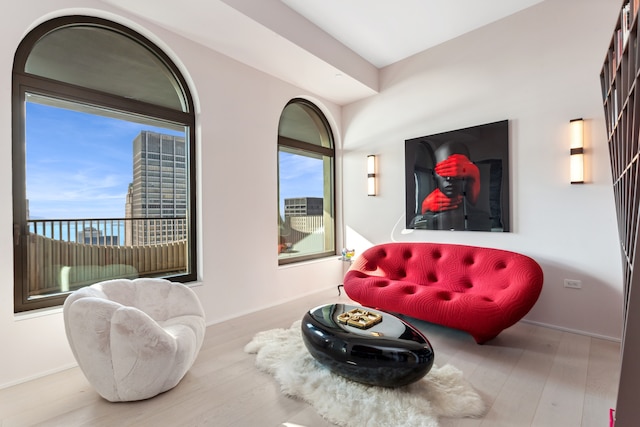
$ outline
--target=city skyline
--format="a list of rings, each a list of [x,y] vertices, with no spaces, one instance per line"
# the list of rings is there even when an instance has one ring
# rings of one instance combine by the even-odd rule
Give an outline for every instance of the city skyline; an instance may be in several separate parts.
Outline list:
[[[280,181],[279,192],[279,207],[280,213],[284,218],[284,200],[294,198],[317,197],[323,198],[324,188],[323,160],[289,153],[280,150],[279,155],[279,177]]]
[[[128,187],[133,180],[133,140],[144,130],[180,136],[185,135],[174,130],[31,102],[26,102],[26,194],[29,205],[30,219],[118,218],[125,218],[125,206]],[[284,213],[284,198],[323,197],[323,173],[322,160],[288,153],[279,152],[280,193],[279,202],[280,212]]]
[[[26,134],[26,186],[31,218],[59,219],[82,218],[124,218],[126,197],[129,184],[133,181],[133,141],[141,131],[146,130],[181,136],[185,134],[169,129],[35,103],[27,101],[26,108],[27,117]]]

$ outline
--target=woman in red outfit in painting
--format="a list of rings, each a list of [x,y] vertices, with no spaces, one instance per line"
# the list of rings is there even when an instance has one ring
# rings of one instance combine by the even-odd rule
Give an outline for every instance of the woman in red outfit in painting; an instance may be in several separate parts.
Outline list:
[[[465,203],[476,205],[480,191],[480,175],[477,166],[470,161],[467,147],[463,144],[458,142],[446,142],[435,150],[436,165],[434,169],[434,176],[437,186],[422,202],[422,215],[430,219],[430,229],[466,230]]]

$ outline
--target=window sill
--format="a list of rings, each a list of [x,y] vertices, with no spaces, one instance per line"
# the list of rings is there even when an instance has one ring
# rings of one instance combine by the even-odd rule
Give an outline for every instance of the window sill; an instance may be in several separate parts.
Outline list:
[[[308,260],[277,265],[281,269],[300,267],[313,264],[331,262],[335,260],[340,260],[340,256],[336,255],[330,255],[330,256]]]
[[[21,321],[53,315],[57,315],[62,314],[63,310],[63,306],[54,306],[56,307],[51,307],[39,309],[31,310],[23,312],[18,313],[14,313],[14,321]]]

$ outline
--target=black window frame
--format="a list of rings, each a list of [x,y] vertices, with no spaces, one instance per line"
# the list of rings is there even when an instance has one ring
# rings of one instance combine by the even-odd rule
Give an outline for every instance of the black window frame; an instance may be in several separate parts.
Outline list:
[[[81,15],[70,15],[51,19],[37,26],[22,39],[15,53],[12,76],[12,166],[14,265],[14,312],[16,313],[62,305],[70,292],[35,298],[29,298],[27,271],[27,255],[26,237],[28,232],[26,199],[25,128],[25,104],[27,94],[47,96],[74,103],[106,108],[134,115],[140,115],[188,127],[188,141],[190,153],[188,166],[189,192],[188,200],[189,212],[188,263],[187,267],[188,273],[165,277],[173,281],[185,283],[197,280],[197,256],[196,151],[196,128],[194,103],[186,81],[179,69],[166,53],[150,40],[137,32],[123,25],[103,18]],[[172,74],[180,86],[181,94],[185,103],[182,111],[132,99],[31,74],[25,72],[26,61],[38,40],[50,32],[63,27],[77,25],[94,26],[117,32],[139,43],[156,55]]]
[[[333,231],[332,236],[333,246],[333,250],[328,250],[311,254],[284,258],[278,256],[278,265],[284,265],[297,263],[337,255],[336,206],[336,185],[335,142],[332,129],[326,117],[319,107],[309,100],[302,98],[294,98],[287,103],[285,108],[292,104],[299,104],[309,109],[316,115],[327,134],[328,140],[330,147],[323,146],[296,139],[289,138],[278,134],[278,154],[280,151],[280,147],[284,147],[301,152],[306,152],[312,154],[329,157],[331,160],[331,182],[330,186],[331,192],[331,217],[333,222],[332,227]],[[280,163],[278,158],[278,184],[280,180]],[[280,219],[280,211],[278,215]]]

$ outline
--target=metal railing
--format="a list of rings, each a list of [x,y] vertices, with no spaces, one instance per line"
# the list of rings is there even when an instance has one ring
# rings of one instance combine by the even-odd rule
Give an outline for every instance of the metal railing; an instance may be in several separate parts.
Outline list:
[[[186,239],[188,227],[186,217],[163,217],[161,218],[102,218],[80,219],[28,219],[28,228],[30,233],[60,241],[82,243],[89,245],[112,246],[128,246],[169,243]]]

